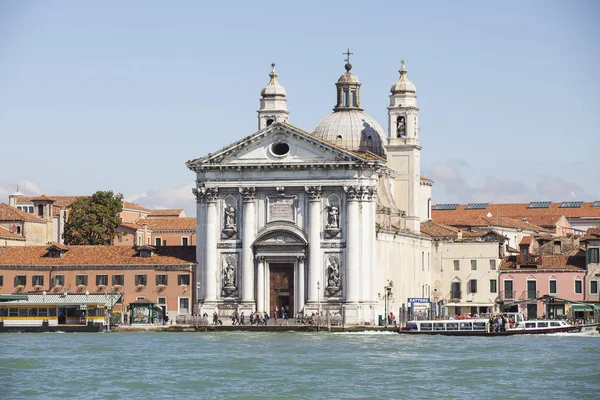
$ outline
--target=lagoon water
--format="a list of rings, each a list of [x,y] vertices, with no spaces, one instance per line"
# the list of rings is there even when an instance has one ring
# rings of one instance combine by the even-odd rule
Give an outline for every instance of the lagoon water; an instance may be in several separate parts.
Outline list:
[[[404,336],[392,333],[371,332],[359,333],[253,333],[249,332],[191,333],[139,332],[135,333],[45,334],[0,334],[0,399],[198,399],[243,398],[252,399],[275,398],[287,399],[314,398],[332,399],[361,398],[386,399],[600,399],[600,336],[596,334],[530,336],[497,338]]]

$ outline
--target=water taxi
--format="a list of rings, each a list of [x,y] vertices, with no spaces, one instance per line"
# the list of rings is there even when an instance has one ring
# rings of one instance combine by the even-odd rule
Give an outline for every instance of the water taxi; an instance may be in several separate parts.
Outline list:
[[[44,293],[39,293],[8,295],[0,295],[0,332],[95,332],[105,330],[107,326],[108,312],[120,298],[121,294],[48,294]]]
[[[398,332],[404,334],[443,335],[452,336],[503,336],[527,334],[543,334],[565,332],[580,332],[585,329],[591,328],[592,329],[596,328],[599,324],[577,324],[573,325],[563,320],[525,320],[523,313],[505,313],[506,319],[512,319],[513,323],[506,323],[498,332],[487,318],[454,319],[442,320],[422,320],[408,321],[405,327],[400,328]]]

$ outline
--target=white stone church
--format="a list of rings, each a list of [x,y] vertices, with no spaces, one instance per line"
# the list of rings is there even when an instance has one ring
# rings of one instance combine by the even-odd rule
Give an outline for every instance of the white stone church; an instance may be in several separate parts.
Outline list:
[[[411,298],[432,298],[431,239],[420,234],[420,223],[430,217],[432,181],[420,176],[419,111],[414,83],[408,81],[406,68],[402,65],[399,78],[391,87],[387,135],[376,121],[364,112],[360,100],[361,83],[351,71],[352,65],[348,62],[336,85],[334,109],[309,133],[290,124],[285,89],[278,81],[275,69],[271,70],[269,83],[262,89],[258,119],[258,131],[209,155],[187,162],[187,167],[197,173],[197,187],[193,189],[197,202],[197,251],[200,312],[228,316],[234,311],[249,313],[253,311],[274,313],[276,308],[286,310],[289,315],[342,314],[346,324],[375,324],[381,314],[398,311]]]

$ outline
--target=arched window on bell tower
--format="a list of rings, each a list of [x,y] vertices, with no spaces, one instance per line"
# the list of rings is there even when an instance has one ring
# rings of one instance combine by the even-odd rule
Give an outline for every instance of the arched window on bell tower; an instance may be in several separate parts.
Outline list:
[[[397,137],[402,138],[402,137],[406,137],[406,120],[404,116],[399,116],[397,119],[396,123],[396,127]]]
[[[268,119],[266,122],[266,126],[270,126],[272,123],[273,125],[274,119]]]
[[[39,204],[38,207],[38,215],[39,217],[43,217],[44,215],[44,206],[41,204]]]

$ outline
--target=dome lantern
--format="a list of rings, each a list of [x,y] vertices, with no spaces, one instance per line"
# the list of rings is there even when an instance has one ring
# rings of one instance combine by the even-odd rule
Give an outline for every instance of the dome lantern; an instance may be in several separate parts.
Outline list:
[[[354,54],[348,49],[346,53],[345,65],[346,72],[342,75],[341,75],[336,84],[337,90],[337,102],[334,108],[334,112],[354,110],[362,111],[363,110],[360,106],[360,88],[361,84],[357,77],[351,72],[352,66],[350,63],[350,55]]]
[[[260,107],[258,111],[258,117],[259,121],[258,128],[260,130],[270,125],[274,122],[288,122],[289,112],[287,108],[286,91],[284,87],[277,81],[278,75],[275,69],[275,63],[271,64],[272,69],[269,75],[270,80],[267,84],[261,91]]]
[[[381,156],[385,156],[384,144],[383,140],[385,133],[379,124],[372,118],[364,112],[360,105],[360,88],[361,84],[357,77],[351,73],[352,66],[349,59],[352,54],[349,49],[346,53],[345,66],[346,71],[338,80],[336,84],[337,92],[337,102],[332,113],[323,118],[312,132],[313,135],[326,140],[348,150],[357,151],[368,151]]]

